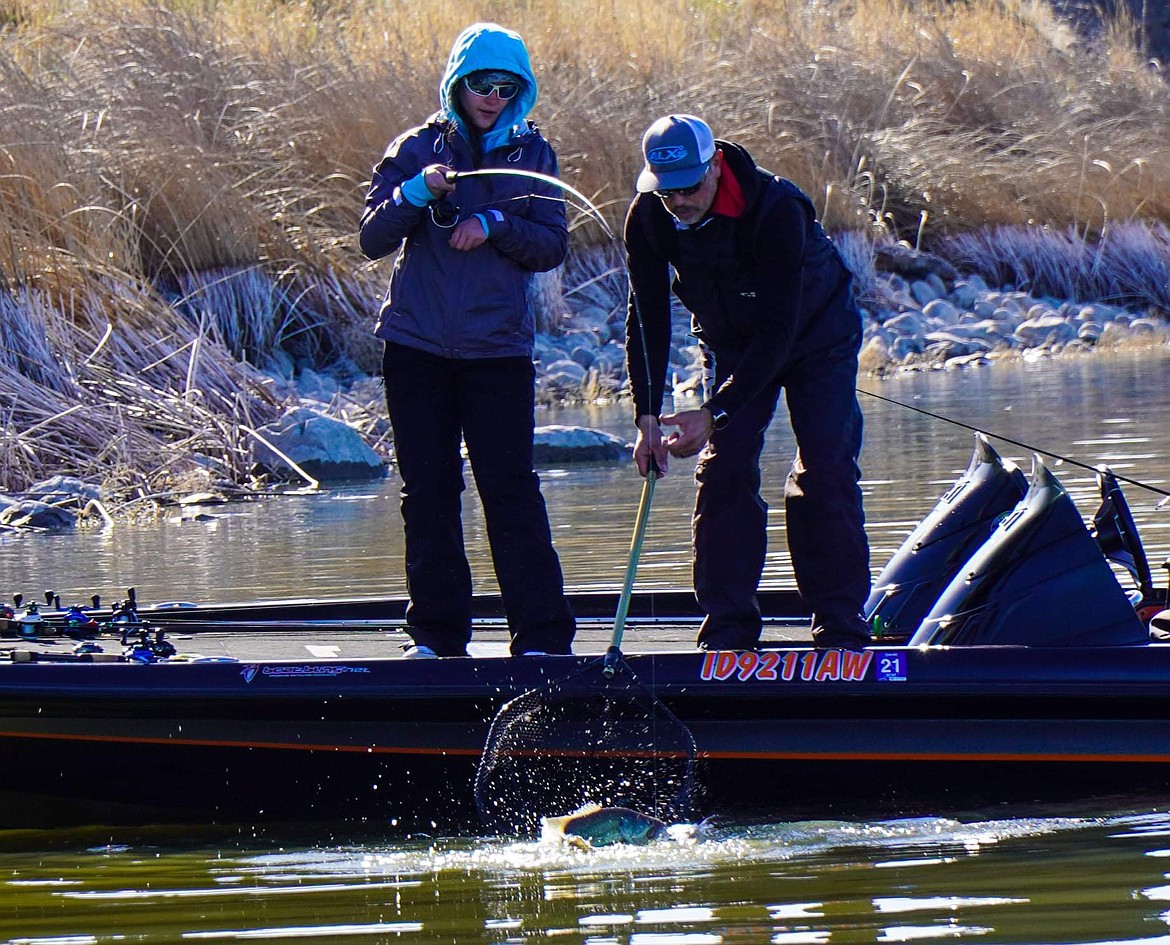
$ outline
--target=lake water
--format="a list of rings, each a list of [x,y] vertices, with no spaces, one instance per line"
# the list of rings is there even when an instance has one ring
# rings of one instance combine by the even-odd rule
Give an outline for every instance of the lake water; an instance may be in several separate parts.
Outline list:
[[[0,832],[0,943],[30,945],[279,940],[318,943],[513,943],[556,940],[582,945],[693,945],[770,942],[803,945],[896,942],[1170,944],[1170,797],[1144,796],[1137,784],[1132,794],[1057,808],[1039,805],[981,810],[917,810],[905,820],[859,808],[842,821],[806,820],[789,811],[773,822],[715,822],[696,843],[611,848],[585,853],[551,844],[494,837],[405,835],[392,825],[279,827],[144,827]],[[51,587],[67,599],[117,595],[133,584],[144,601],[402,592],[397,483],[392,480],[308,497],[274,499],[212,510],[212,518],[0,541],[0,587],[32,594]],[[1170,488],[1165,438],[1170,426],[1170,352],[1158,352],[986,367],[862,382],[863,390],[987,431],[1001,452],[1029,468],[1033,448],[1091,465],[1108,462],[1119,474],[1163,491]],[[862,461],[875,569],[969,462],[970,431],[862,393],[868,431]],[[579,588],[619,586],[641,483],[628,466],[544,470],[545,492],[568,579]],[[657,490],[638,585],[686,586],[691,478],[678,462]],[[780,494],[792,447],[781,417],[773,431],[765,465],[775,533],[765,582],[789,586]],[[1155,511],[1161,493],[1124,485],[1160,584],[1170,547],[1170,510]],[[550,411],[541,422],[581,423],[628,432],[624,409]],[[1054,469],[1087,516],[1096,506],[1092,472],[1066,462]],[[479,507],[468,497],[468,537],[481,589],[491,589]]]
[[[1056,811],[932,816],[882,821],[811,821],[715,825],[696,843],[612,847],[583,852],[548,843],[472,837],[349,837],[332,833],[275,835],[245,831],[213,837],[192,831],[0,835],[0,941],[13,945],[275,941],[322,943],[510,943],[560,941],[577,945],[707,945],[768,942],[795,945],[907,942],[1054,943],[1170,943],[1170,815],[1163,809],[1131,809],[1098,814]]]
[[[968,464],[974,443],[970,431],[912,408],[985,430],[1000,453],[1031,469],[1031,450],[996,439],[996,435],[1091,466],[1106,462],[1120,475],[1162,490],[1163,495],[1122,483],[1155,568],[1170,554],[1170,510],[1153,511],[1170,484],[1166,431],[1170,430],[1170,351],[1162,351],[1010,364],[860,382],[867,430],[862,458],[867,518],[875,572]],[[393,478],[304,497],[284,497],[201,510],[204,515],[174,513],[163,523],[0,540],[0,594],[58,591],[66,603],[86,601],[95,592],[110,600],[134,585],[143,603],[180,599],[200,601],[403,593],[401,524],[397,508],[398,479]],[[580,588],[620,588],[641,486],[631,463],[542,470],[543,489],[568,584]],[[675,460],[667,477],[658,484],[639,570],[638,587],[689,587],[690,510],[693,500],[692,465]],[[765,496],[771,504],[771,540],[763,584],[781,587],[793,584],[783,530],[782,488],[794,447],[782,411],[770,433],[765,458]],[[627,437],[633,433],[628,410],[624,407],[542,410],[538,423],[588,424]],[[473,488],[465,496],[465,524],[478,590],[494,590],[482,516]],[[1047,459],[1086,517],[1096,509],[1096,488],[1092,471]]]

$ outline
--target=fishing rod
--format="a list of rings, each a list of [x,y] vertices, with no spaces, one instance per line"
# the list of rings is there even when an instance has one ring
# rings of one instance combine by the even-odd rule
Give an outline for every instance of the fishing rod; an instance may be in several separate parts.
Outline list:
[[[582,192],[556,177],[537,172],[514,168],[483,168],[469,171],[448,171],[445,175],[445,180],[450,183],[454,183],[460,179],[478,176],[514,176],[536,180],[560,188],[581,202],[583,208],[595,218],[609,239],[613,241],[616,237],[598,208]]]
[[[889,404],[911,410],[936,420],[951,424],[970,431],[983,434],[1029,451],[1053,458],[1067,464],[1097,473],[1101,471],[1102,467],[1093,465],[1001,435],[925,409],[921,407],[881,395],[858,387],[857,391]],[[1170,497],[1170,491],[1125,476],[1110,470],[1115,479],[1166,497]],[[1165,499],[1155,507],[1161,509],[1166,503]]]

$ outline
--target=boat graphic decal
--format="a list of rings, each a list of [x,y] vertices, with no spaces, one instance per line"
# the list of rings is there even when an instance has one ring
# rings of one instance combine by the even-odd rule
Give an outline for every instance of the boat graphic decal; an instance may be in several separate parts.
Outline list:
[[[314,677],[334,677],[354,673],[370,673],[369,667],[338,664],[303,664],[260,666],[251,663],[240,671],[246,683],[251,683],[258,674],[269,677],[297,678]]]
[[[889,682],[907,682],[906,654],[902,652],[883,652],[878,655],[876,670],[876,677],[878,681]]]
[[[855,682],[865,680],[874,656],[873,651],[867,650],[860,652],[836,649],[795,651],[711,651],[706,654],[700,669],[700,679],[704,681],[724,681],[729,680],[767,682]]]

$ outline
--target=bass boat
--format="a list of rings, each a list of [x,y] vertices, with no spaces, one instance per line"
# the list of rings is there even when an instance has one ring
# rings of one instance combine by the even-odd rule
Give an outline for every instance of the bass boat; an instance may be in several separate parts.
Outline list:
[[[689,592],[643,593],[629,599],[620,669],[680,729],[695,758],[702,814],[733,809],[846,811],[892,804],[899,810],[1006,799],[1170,790],[1170,619],[1165,588],[1156,587],[1125,498],[1109,470],[1099,470],[1100,508],[1088,524],[1039,456],[1029,478],[978,436],[971,464],[881,570],[866,608],[875,642],[859,651],[812,647],[808,614],[794,591],[762,591],[764,642],[753,651],[698,651],[693,643],[701,617]],[[402,660],[404,600],[380,598],[142,605],[132,591],[114,606],[62,607],[54,594],[0,611],[0,793],[5,826],[89,822],[354,820],[407,827],[476,822],[475,782],[493,723],[513,700],[587,671],[609,657],[616,595],[579,594],[572,601],[580,623],[575,655],[510,657],[499,598],[479,599],[472,658]],[[589,691],[604,706],[606,682]],[[653,742],[642,754],[675,753]]]

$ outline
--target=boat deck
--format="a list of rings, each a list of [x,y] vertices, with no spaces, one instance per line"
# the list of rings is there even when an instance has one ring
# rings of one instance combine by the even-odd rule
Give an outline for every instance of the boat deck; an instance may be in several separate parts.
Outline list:
[[[405,631],[406,599],[368,597],[197,604],[174,601],[134,610],[134,634],[161,629],[180,657],[233,658],[244,661],[399,658],[410,640]],[[621,648],[629,654],[695,650],[702,617],[690,591],[667,590],[636,594],[630,600]],[[602,655],[610,645],[618,603],[617,595],[610,592],[574,592],[570,599],[578,624],[573,649],[578,656]],[[762,590],[758,595],[764,622],[762,645],[811,644],[811,620],[794,590]],[[0,658],[72,659],[77,641],[60,634],[64,627],[61,612],[50,614],[34,639],[18,637],[16,622],[0,629]],[[482,595],[474,599],[471,657],[508,657],[510,636],[499,595]],[[104,631],[96,642],[102,649],[95,662],[122,656],[118,615],[109,610],[92,613]]]
[[[348,621],[341,623],[323,621],[316,625],[274,626],[244,625],[219,629],[212,625],[166,626],[166,639],[176,647],[179,657],[230,658],[247,661],[392,658],[401,656],[410,639],[402,628],[386,621]],[[627,654],[687,650],[694,650],[700,622],[697,618],[627,622],[621,648]],[[46,657],[67,657],[73,653],[77,642],[66,637],[44,636],[34,640],[20,639],[10,632],[0,642],[0,656],[30,653]],[[476,622],[468,652],[475,657],[507,657],[509,636],[506,624],[494,618]],[[576,655],[602,655],[610,643],[614,623],[611,618],[580,618],[573,648]],[[804,644],[812,643],[808,618],[766,621],[762,639],[763,645]],[[122,650],[119,639],[106,633],[96,641],[109,656],[118,656]]]

